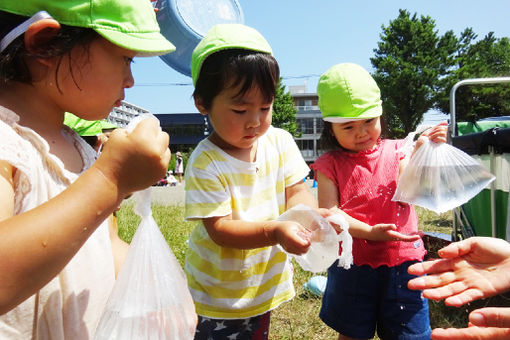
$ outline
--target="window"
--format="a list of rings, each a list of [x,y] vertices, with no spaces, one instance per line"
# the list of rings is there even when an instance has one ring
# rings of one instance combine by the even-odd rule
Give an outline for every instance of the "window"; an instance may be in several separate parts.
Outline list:
[[[299,131],[303,134],[312,134],[314,133],[313,124],[313,118],[299,118],[295,121],[297,121]]]

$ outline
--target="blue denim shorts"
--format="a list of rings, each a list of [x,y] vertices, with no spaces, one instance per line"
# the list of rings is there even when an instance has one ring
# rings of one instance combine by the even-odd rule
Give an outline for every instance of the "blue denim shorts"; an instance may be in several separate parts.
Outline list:
[[[416,276],[407,273],[407,268],[416,261],[408,261],[398,266],[392,267],[382,266],[374,269],[367,265],[359,266],[353,266],[347,270],[340,267],[335,262],[328,270],[328,277],[326,289],[323,297],[320,317],[327,325],[343,335],[355,338],[372,338],[377,328],[377,335],[382,339],[411,339],[415,340],[430,339],[431,331],[429,317],[428,300],[422,297],[421,291],[415,291],[407,289],[407,282]]]

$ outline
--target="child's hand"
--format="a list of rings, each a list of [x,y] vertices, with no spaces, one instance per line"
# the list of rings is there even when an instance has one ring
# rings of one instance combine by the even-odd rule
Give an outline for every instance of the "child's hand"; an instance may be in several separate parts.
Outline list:
[[[406,235],[396,231],[397,227],[393,224],[377,224],[373,226],[371,230],[369,240],[376,241],[399,241],[412,242],[420,239],[420,236],[418,234],[412,235]]]
[[[448,125],[446,121],[444,121],[422,133],[420,137],[417,141],[417,143],[416,147],[418,147],[422,144],[424,143],[425,139],[421,137],[426,137],[431,140],[431,141],[439,144],[442,143],[446,142],[447,133],[448,127]]]
[[[323,208],[319,208],[315,210],[324,218],[326,218],[333,215],[340,214],[343,216],[346,215],[337,207],[335,206],[329,209]],[[343,232],[342,226],[335,224],[330,221],[331,226],[339,233]]]
[[[170,150],[168,149],[169,135],[161,130],[156,119],[147,119],[140,122],[130,134],[125,129],[116,129],[110,135],[108,141],[104,144],[103,151],[93,166],[98,169],[104,174],[106,178],[119,188],[120,193],[125,196],[135,191],[141,190],[150,186],[155,183],[165,175],[170,157]]]
[[[289,221],[279,221],[274,230],[274,235],[277,242],[289,253],[300,255],[306,253],[311,243],[310,239],[311,235],[310,231],[305,228],[297,222]]]

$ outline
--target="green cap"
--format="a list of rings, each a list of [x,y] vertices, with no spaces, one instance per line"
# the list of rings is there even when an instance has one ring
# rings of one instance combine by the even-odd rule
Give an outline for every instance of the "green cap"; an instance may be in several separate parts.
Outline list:
[[[194,86],[195,85],[202,65],[205,59],[212,54],[219,51],[227,49],[245,49],[270,54],[272,54],[272,50],[269,44],[263,36],[256,30],[250,27],[240,24],[219,24],[212,27],[194,49],[191,59],[191,72]]]
[[[317,93],[319,98],[318,105],[324,120],[333,123],[342,123],[356,120],[371,119],[382,115],[382,103],[380,95],[380,90],[372,76],[363,68],[357,64],[349,63],[343,63],[334,66],[321,75],[317,88]]]
[[[41,11],[45,11],[61,24],[80,27],[91,28],[112,43],[123,48],[138,52],[138,56],[152,56],[165,54],[175,50],[174,45],[161,35],[153,8],[149,0],[0,0],[0,10],[24,16],[30,17]]]
[[[81,136],[95,136],[101,134],[105,130],[118,128],[117,126],[104,120],[89,121],[80,118],[70,113],[66,112],[64,119],[64,124],[72,129]]]

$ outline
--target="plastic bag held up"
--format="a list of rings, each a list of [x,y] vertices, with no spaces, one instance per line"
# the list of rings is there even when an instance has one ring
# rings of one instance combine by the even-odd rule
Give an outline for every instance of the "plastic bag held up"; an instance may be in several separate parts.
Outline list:
[[[141,222],[132,240],[125,260],[102,315],[94,336],[95,340],[139,339],[164,340],[162,339],[182,340],[193,339],[196,325],[196,316],[193,301],[189,292],[185,274],[165,240],[152,216],[151,209],[150,188],[143,191],[135,193],[135,213],[141,217]]]
[[[338,258],[339,262],[338,265],[348,269],[352,263],[352,238],[348,231],[348,223],[342,215],[334,215],[324,218],[314,210],[307,206],[300,204],[293,207],[278,217],[278,220],[298,222],[304,227],[311,231],[311,243],[310,247],[306,253],[301,255],[288,254],[295,258],[298,263],[304,270],[312,272],[325,272]],[[342,232],[338,235],[335,229],[331,226],[330,222],[337,224],[342,228]],[[338,256],[339,250],[339,242],[342,242],[342,255]]]
[[[428,140],[420,146],[411,158],[400,176],[394,196],[392,200],[399,201],[420,206],[433,211],[439,214],[464,204],[487,186],[495,177],[473,158],[459,149],[449,144],[444,143],[440,144]],[[411,143],[406,143],[408,148]]]

